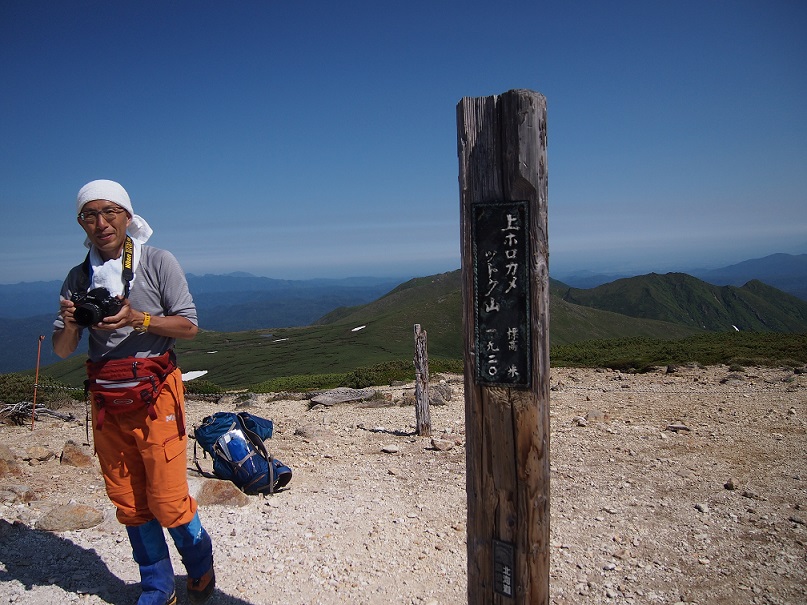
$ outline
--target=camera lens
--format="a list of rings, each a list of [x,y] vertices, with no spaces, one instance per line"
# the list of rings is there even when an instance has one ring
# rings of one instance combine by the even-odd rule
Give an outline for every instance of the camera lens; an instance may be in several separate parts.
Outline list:
[[[85,303],[77,307],[74,312],[74,320],[81,326],[87,327],[95,324],[101,321],[104,316],[101,310],[97,305],[90,303]]]

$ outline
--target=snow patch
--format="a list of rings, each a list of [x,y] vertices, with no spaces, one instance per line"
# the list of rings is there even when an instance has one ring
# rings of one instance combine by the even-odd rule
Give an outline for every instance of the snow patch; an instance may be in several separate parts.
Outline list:
[[[202,370],[198,371],[191,371],[182,373],[182,378],[183,382],[185,382],[198,378],[207,374],[209,372],[206,370]]]

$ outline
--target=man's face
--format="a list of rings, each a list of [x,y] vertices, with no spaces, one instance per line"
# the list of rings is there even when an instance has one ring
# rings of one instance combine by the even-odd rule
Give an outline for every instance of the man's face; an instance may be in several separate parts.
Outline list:
[[[126,231],[131,221],[129,213],[116,204],[106,200],[94,200],[84,205],[77,220],[86,233],[91,243],[95,246],[103,260],[108,260],[119,257],[126,237]]]

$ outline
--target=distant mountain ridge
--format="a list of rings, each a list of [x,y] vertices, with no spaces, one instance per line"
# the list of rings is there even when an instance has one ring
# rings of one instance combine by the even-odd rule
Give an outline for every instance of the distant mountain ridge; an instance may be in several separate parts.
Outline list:
[[[392,352],[410,347],[412,325],[419,322],[428,330],[431,353],[448,356],[461,355],[461,309],[459,271],[401,282],[371,278],[356,278],[345,280],[276,280],[248,275],[187,276],[197,304],[203,330],[225,332],[278,329],[294,326],[374,323],[363,334],[371,334],[376,327],[386,330],[378,348]],[[648,275],[619,280],[587,291],[550,279],[551,343],[556,344],[630,336],[657,338],[676,338],[704,330],[749,330],[807,332],[807,303],[756,280],[741,286],[714,286],[687,274]],[[38,334],[48,337],[42,348],[42,365],[55,362],[49,339],[60,282],[35,282],[30,284],[0,285],[0,330],[5,346],[0,349],[0,373],[32,369],[35,365]],[[8,312],[36,311],[42,307],[45,311],[25,318],[3,315]]]
[[[692,269],[680,271],[714,285],[722,286],[726,285],[741,286],[752,280],[757,280],[807,301],[807,254],[795,255],[777,253],[762,258],[752,259],[714,270]],[[587,289],[592,288],[621,279],[637,276],[636,274],[596,273],[588,271],[579,271],[556,276],[562,281],[576,288]]]
[[[693,276],[712,284],[740,286],[752,280],[756,279],[785,292],[792,294],[803,300],[807,300],[807,254],[793,255],[778,253],[761,258],[748,260],[722,268],[703,272],[690,272]]]

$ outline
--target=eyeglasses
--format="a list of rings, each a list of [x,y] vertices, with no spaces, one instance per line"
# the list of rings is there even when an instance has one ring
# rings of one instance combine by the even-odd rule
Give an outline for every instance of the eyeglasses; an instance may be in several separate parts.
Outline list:
[[[120,213],[126,212],[123,208],[117,207],[107,207],[100,211],[91,211],[93,210],[83,211],[78,214],[78,218],[85,224],[95,224],[101,215],[107,223],[114,221]]]

